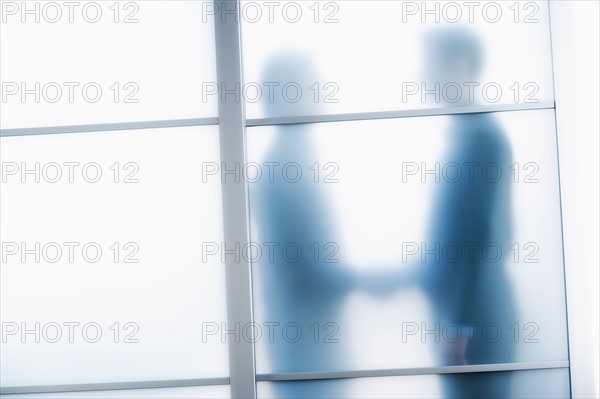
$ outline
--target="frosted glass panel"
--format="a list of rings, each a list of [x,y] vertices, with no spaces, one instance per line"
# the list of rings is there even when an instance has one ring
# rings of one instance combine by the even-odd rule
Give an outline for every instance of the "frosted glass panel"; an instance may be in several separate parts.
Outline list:
[[[202,163],[219,161],[218,127],[184,128],[2,138],[3,180],[1,194],[2,263],[1,268],[1,311],[3,332],[1,374],[3,386],[86,383],[220,377],[228,376],[227,346],[219,340],[202,340],[204,323],[220,323],[226,319],[224,271],[218,259],[202,259],[202,242],[222,242],[222,225],[220,181],[202,181]]]
[[[249,181],[252,239],[263,252],[252,251],[255,316],[263,331],[257,343],[257,367],[259,373],[391,368],[415,366],[567,360],[567,349],[554,117],[551,110],[383,120],[248,128]]]
[[[189,1],[59,2],[46,1],[24,2],[3,2],[0,42],[0,68],[2,72],[2,128],[46,126],[206,117],[217,116],[217,100],[202,98],[203,82],[215,82],[216,72],[213,17],[205,15],[204,2]]]
[[[259,382],[257,388],[259,398],[308,398],[319,397],[342,398],[442,398],[533,398],[570,398],[569,377],[568,369],[554,369],[462,374],[409,376],[311,381],[277,382]]]
[[[163,398],[168,399],[176,398],[213,399],[230,398],[230,386],[220,385],[218,386],[207,386],[176,388],[144,389],[113,390],[105,391],[71,392],[36,394],[0,395],[0,398],[29,399],[81,399],[94,398],[109,399],[113,398],[124,399],[134,398],[153,399]]]
[[[454,2],[368,1],[362,0],[334,2],[266,2],[244,1],[241,6],[245,81],[243,95],[246,101],[248,118],[303,114],[303,105],[312,104],[311,114],[377,111],[456,105],[533,103],[553,99],[547,1],[521,2]],[[275,109],[271,115],[263,105],[282,101],[288,106],[283,109]]]

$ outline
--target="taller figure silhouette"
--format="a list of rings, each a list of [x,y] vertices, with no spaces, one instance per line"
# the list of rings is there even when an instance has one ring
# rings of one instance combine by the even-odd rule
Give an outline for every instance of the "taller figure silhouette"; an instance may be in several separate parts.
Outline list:
[[[453,162],[461,166],[462,176],[457,180],[441,180],[432,211],[428,247],[432,248],[438,243],[442,249],[446,244],[457,245],[463,250],[459,258],[454,254],[441,257],[440,262],[427,262],[421,275],[421,286],[430,302],[433,320],[443,326],[450,322],[463,326],[459,338],[445,339],[436,349],[438,362],[443,365],[494,363],[507,363],[513,360],[516,346],[513,333],[508,329],[519,320],[507,268],[512,258],[509,250],[512,232],[511,207],[511,178],[507,171],[512,162],[512,149],[507,137],[493,115],[489,113],[451,115],[448,136],[450,144],[443,163]],[[439,82],[441,87],[448,83],[456,83],[465,89],[465,82],[478,82],[483,58],[482,46],[475,35],[461,28],[446,28],[430,33],[425,47],[428,88]],[[477,398],[497,397],[504,398],[510,395],[509,378],[499,378],[501,373],[482,373],[442,376],[445,397]],[[473,105],[477,102],[464,91],[458,102],[453,96],[452,103],[442,97],[443,105]]]

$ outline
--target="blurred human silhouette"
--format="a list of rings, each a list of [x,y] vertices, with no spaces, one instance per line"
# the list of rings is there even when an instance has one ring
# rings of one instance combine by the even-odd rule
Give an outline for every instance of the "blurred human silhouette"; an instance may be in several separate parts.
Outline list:
[[[518,319],[510,281],[507,272],[511,234],[511,182],[506,169],[511,165],[512,150],[507,138],[492,114],[488,113],[449,115],[450,123],[448,134],[450,144],[443,164],[453,162],[462,166],[462,177],[456,181],[441,180],[434,204],[427,248],[455,243],[462,249],[462,256],[442,256],[440,262],[426,262],[420,277],[420,284],[430,303],[433,321],[443,326],[453,322],[463,327],[459,338],[445,339],[436,348],[439,363],[443,365],[494,363],[507,363],[513,360],[515,345],[510,328]],[[442,88],[446,83],[454,82],[464,87],[464,82],[477,82],[483,59],[482,48],[475,35],[462,28],[445,28],[429,33],[425,47],[428,85],[439,81]],[[472,376],[450,375],[443,376],[444,397],[479,398],[495,397],[504,398],[510,395],[509,374],[501,380],[500,373],[483,372]],[[460,99],[446,105],[471,105],[474,101],[465,92]],[[497,175],[499,168],[504,174]],[[479,323],[469,328],[470,323]]]
[[[342,343],[330,342],[340,337],[336,331],[340,323],[341,312],[346,294],[356,289],[356,279],[351,270],[340,263],[333,263],[335,256],[328,258],[333,252],[337,241],[332,214],[321,183],[315,183],[310,167],[318,160],[310,138],[311,131],[309,124],[294,124],[277,128],[273,142],[260,165],[275,163],[272,182],[265,176],[255,183],[250,184],[251,235],[253,240],[262,243],[274,243],[274,261],[270,261],[266,255],[253,265],[253,282],[256,294],[255,318],[258,323],[277,323],[273,342],[269,342],[267,351],[271,370],[278,373],[328,371],[343,370],[347,365],[347,357]],[[267,64],[264,74],[264,81],[278,83],[273,101],[264,100],[266,114],[270,117],[316,114],[319,108],[308,88],[318,81],[309,59],[296,51],[276,55]],[[343,392],[324,382],[320,384],[278,383],[275,390],[277,397],[297,398],[328,397],[342,397]],[[298,101],[292,88],[287,99],[281,95],[281,89],[288,83],[296,83],[304,90]],[[279,332],[289,323],[297,323],[296,327],[289,327],[287,339]],[[285,166],[295,163],[300,167],[291,167],[282,175]],[[297,326],[301,327],[302,335],[296,342]],[[297,179],[298,169],[303,174]]]
[[[428,329],[433,330],[437,322],[440,330],[447,326],[460,326],[458,333],[441,334],[440,343],[434,342],[434,335],[429,335],[438,365],[455,365],[505,363],[513,361],[516,346],[513,331],[509,330],[518,319],[516,306],[506,266],[511,256],[509,250],[512,230],[511,213],[511,182],[506,169],[512,164],[512,150],[507,138],[491,113],[470,113],[446,116],[450,121],[447,133],[449,145],[439,165],[460,165],[462,176],[457,179],[440,179],[430,215],[427,240],[420,252],[433,251],[440,257],[426,256],[423,263],[403,264],[397,270],[372,272],[361,277],[360,286],[368,285],[371,291],[378,290],[383,295],[389,295],[401,289],[417,287],[429,301],[430,319],[425,321]],[[482,48],[476,36],[463,28],[451,27],[428,32],[424,46],[425,62],[423,69],[427,89],[433,89],[438,82],[440,89],[449,83],[465,88],[465,83],[477,81],[483,60]],[[482,372],[471,374],[446,374],[441,376],[443,396],[450,398],[507,398],[510,394],[510,374]],[[476,101],[464,89],[461,97],[439,95],[440,102],[431,105],[460,106],[475,105]],[[504,173],[500,176],[496,175],[499,169]]]
[[[513,152],[506,136],[491,113],[473,113],[449,116],[449,146],[442,162],[462,165],[462,177],[456,181],[440,180],[430,219],[427,248],[457,243],[462,249],[461,257],[451,261],[444,257],[439,261],[399,268],[393,271],[357,272],[346,264],[325,262],[323,245],[337,242],[332,213],[322,187],[313,181],[308,171],[317,159],[309,124],[295,124],[277,128],[273,142],[263,160],[278,165],[272,182],[264,178],[250,185],[251,233],[253,241],[276,243],[275,262],[264,256],[252,266],[256,297],[255,318],[258,323],[276,323],[281,328],[289,323],[297,323],[304,334],[297,340],[295,327],[287,340],[277,333],[268,345],[267,354],[272,372],[280,373],[345,370],[349,360],[342,344],[323,342],[324,327],[330,323],[331,331],[342,324],[340,318],[346,295],[354,290],[365,290],[372,295],[389,295],[413,283],[429,301],[431,322],[444,326],[451,322],[462,327],[455,337],[433,345],[439,366],[513,362],[515,349],[514,336],[508,329],[517,321],[517,311],[506,267],[511,239],[511,183],[507,173],[498,178],[495,174],[499,167],[504,173],[511,162]],[[463,87],[465,82],[477,81],[483,58],[481,47],[476,36],[459,27],[430,32],[425,45],[426,79],[430,88],[433,82],[447,83],[454,82]],[[447,374],[441,377],[444,397],[476,398],[507,397],[510,393],[509,374],[483,372],[474,374]],[[277,82],[281,87],[288,82],[297,82],[301,88],[310,87],[317,79],[309,61],[299,53],[291,52],[274,56],[264,71],[265,82]],[[274,392],[277,397],[342,397],[346,394],[338,388],[341,384],[276,383]],[[297,103],[278,97],[264,105],[268,117],[318,114],[319,108],[305,92]],[[281,177],[283,165],[296,163],[305,175],[296,181],[297,168],[291,168],[292,176]],[[281,251],[290,242],[303,251],[300,257],[293,248],[291,259],[283,259]],[[460,99],[450,101],[447,105],[471,105],[473,100],[464,93]],[[316,323],[321,332],[318,340],[310,329]],[[322,250],[314,257],[315,242]]]

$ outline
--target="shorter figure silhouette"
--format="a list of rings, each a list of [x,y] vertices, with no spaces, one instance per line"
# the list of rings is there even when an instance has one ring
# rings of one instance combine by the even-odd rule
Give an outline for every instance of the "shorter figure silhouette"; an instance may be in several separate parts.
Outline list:
[[[276,248],[274,262],[264,256],[253,264],[253,280],[256,303],[254,315],[258,324],[277,323],[278,332],[286,326],[297,325],[288,329],[289,335],[287,339],[276,333],[274,341],[266,344],[270,369],[277,373],[332,371],[347,370],[348,356],[344,342],[337,342],[345,297],[360,287],[357,273],[347,265],[337,262],[336,257],[327,256],[337,250],[338,236],[335,231],[332,211],[320,184],[314,182],[310,169],[317,159],[317,153],[311,141],[311,124],[291,124],[277,128],[273,142],[260,164],[271,164],[277,170],[272,181],[265,177],[250,185],[251,237]],[[296,84],[304,90],[304,95],[294,101],[277,95],[271,103],[265,99],[264,108],[268,117],[318,114],[319,108],[308,88],[318,81],[308,57],[296,52],[285,52],[272,57],[265,68],[264,81],[274,83],[280,88],[288,84]],[[332,398],[345,396],[339,385],[328,381],[314,382],[274,383],[273,387],[277,397],[288,398]],[[289,169],[290,176],[282,176],[283,165],[298,165]],[[287,260],[282,252],[287,244],[289,251]],[[296,337],[298,325],[302,330],[302,336]],[[378,289],[375,284],[364,289]],[[251,141],[254,132],[248,132]]]

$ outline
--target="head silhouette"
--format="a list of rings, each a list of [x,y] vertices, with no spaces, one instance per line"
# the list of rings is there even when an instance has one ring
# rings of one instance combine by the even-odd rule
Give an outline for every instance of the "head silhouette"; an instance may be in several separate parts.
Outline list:
[[[445,27],[428,32],[425,37],[425,79],[428,89],[433,89],[438,82],[442,93],[440,101],[444,103],[463,104],[473,100],[469,97],[469,88],[464,82],[476,82],[479,78],[484,58],[483,49],[479,39],[474,33],[462,27]],[[457,85],[463,92],[459,94],[456,89]],[[444,85],[449,85],[447,91],[444,93]]]
[[[320,84],[317,75],[309,56],[302,52],[290,50],[275,53],[265,64],[262,78],[263,94],[261,101],[266,117],[309,115],[317,113],[318,104],[315,100],[314,83]],[[273,92],[269,93],[269,87],[273,87]]]

